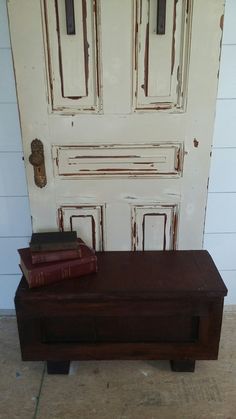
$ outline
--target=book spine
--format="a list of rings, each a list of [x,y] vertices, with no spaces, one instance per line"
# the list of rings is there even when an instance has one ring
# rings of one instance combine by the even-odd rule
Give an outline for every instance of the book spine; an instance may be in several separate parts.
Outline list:
[[[51,262],[58,261],[71,260],[76,259],[81,257],[81,251],[79,250],[68,250],[68,251],[48,252],[41,252],[43,253],[37,252],[32,252],[31,255],[32,262],[33,264],[37,264]]]
[[[97,272],[97,260],[96,256],[92,256],[94,257],[87,258],[86,262],[78,265],[65,264],[62,266],[55,265],[55,269],[46,270],[48,269],[33,271],[29,272],[26,278],[28,282],[30,288],[38,287],[49,284],[61,281],[67,279],[79,277],[90,273]]]
[[[44,252],[51,251],[71,250],[73,250],[77,249],[77,240],[72,242],[48,243],[42,243],[44,244],[38,243],[30,243],[30,250],[33,252],[37,252],[46,251]]]

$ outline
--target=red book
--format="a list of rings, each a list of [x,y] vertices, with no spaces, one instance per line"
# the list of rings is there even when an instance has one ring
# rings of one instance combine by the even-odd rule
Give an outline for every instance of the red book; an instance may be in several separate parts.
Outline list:
[[[46,263],[51,262],[68,260],[77,259],[81,257],[80,241],[78,238],[78,245],[77,249],[69,249],[54,251],[44,251],[36,252],[31,250],[31,259],[33,264]]]
[[[90,273],[97,272],[97,258],[93,250],[84,244],[80,242],[81,248],[81,257],[73,260],[49,263],[44,263],[36,265],[32,263],[31,256],[30,248],[18,249],[20,256],[20,266],[23,273],[28,283],[30,288],[43,286],[52,283],[58,282],[66,279],[79,277]]]

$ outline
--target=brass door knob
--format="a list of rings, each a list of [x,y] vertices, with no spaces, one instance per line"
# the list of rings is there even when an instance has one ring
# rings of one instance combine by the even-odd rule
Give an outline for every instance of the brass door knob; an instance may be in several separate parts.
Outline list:
[[[33,165],[34,169],[34,176],[35,184],[39,187],[41,188],[45,186],[47,182],[45,166],[44,155],[44,149],[43,144],[40,140],[36,139],[32,141],[31,145],[31,149],[32,153],[29,157],[29,162]]]
[[[36,151],[37,152],[32,153],[29,158],[30,163],[34,166],[38,167],[39,166],[44,163],[44,158],[42,154],[41,153]]]

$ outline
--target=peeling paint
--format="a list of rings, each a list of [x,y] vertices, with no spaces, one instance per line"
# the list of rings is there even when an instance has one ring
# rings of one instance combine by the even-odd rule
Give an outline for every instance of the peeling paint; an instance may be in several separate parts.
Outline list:
[[[138,13],[137,0],[136,0],[135,17],[135,32],[134,49],[134,69],[136,72],[137,68],[137,56],[138,34]]]
[[[61,50],[61,39],[60,35],[59,18],[58,3],[59,2],[55,1],[55,8],[56,24],[56,28],[58,40],[58,56],[59,66],[59,70],[61,85],[61,94],[63,98],[65,97],[64,94],[64,90],[63,71],[62,65]]]
[[[84,56],[85,78],[86,92],[86,96],[88,96],[88,89],[89,69],[89,54],[88,52],[89,48],[89,44],[87,38],[87,7],[86,0],[82,0],[82,9],[83,21],[83,25],[84,45]]]
[[[46,0],[42,0],[42,14],[44,17],[44,26],[45,32],[44,41],[47,58],[48,86],[49,84],[48,104],[51,102],[52,110],[58,113],[62,113],[68,115],[91,112],[91,113],[100,112],[102,106],[99,102],[100,74],[99,37],[97,25],[98,25],[97,16],[97,0],[93,0],[89,6],[86,0],[81,0],[82,6],[82,17],[79,23],[83,31],[83,41],[82,54],[84,54],[84,85],[85,92],[81,95],[67,95],[65,89],[66,75],[64,73],[63,51],[62,47],[64,48],[62,43],[64,34],[61,19],[60,10],[61,4],[56,0],[52,1],[55,12],[51,9],[51,5]],[[95,80],[92,88],[93,92],[89,92],[89,77],[91,62],[89,60],[89,48],[94,56],[94,67],[91,73]],[[94,30],[87,26],[87,7],[91,8],[94,12],[93,23]],[[83,105],[83,100],[91,96],[92,106]],[[71,101],[76,102],[80,101],[80,104],[73,105]],[[56,31],[56,43],[55,41],[53,31]],[[88,37],[86,34],[89,29]],[[89,46],[92,44],[93,48]],[[53,14],[53,19],[51,19]]]
[[[176,162],[175,169],[176,171],[180,171],[181,165],[181,154],[180,149],[175,150],[177,151],[176,154]]]
[[[220,27],[223,32],[224,22],[224,15],[223,13],[220,19]]]
[[[100,243],[100,247],[101,251],[102,251],[106,250],[104,248],[104,213],[106,206],[106,204],[100,206],[101,215],[100,226],[101,238]]]
[[[59,229],[60,231],[64,231],[64,224],[63,215],[63,211],[60,207],[58,210],[58,223]]]
[[[132,205],[132,246],[133,250],[145,250],[145,244],[149,237],[144,237],[147,232],[145,226],[145,219],[150,216],[155,216],[163,218],[163,250],[170,250],[176,248],[177,232],[177,217],[178,205],[174,204],[167,204],[165,203],[161,204],[158,199],[156,206],[153,199],[150,199],[153,203],[152,205],[140,204],[136,205]],[[139,230],[141,233],[141,237],[139,237]]]
[[[175,41],[176,23],[176,17],[177,19],[176,13],[176,9],[178,0],[175,0],[174,6],[173,17],[173,24],[172,41],[172,47],[171,64],[171,75],[173,75],[174,66],[175,62]]]
[[[187,0],[186,11],[187,16],[188,15],[190,8],[190,0]]]
[[[178,214],[175,208],[175,211],[173,221],[173,250],[176,250],[177,248],[177,238],[178,222]]]
[[[140,0],[140,15],[139,20],[140,26],[142,23],[142,5],[143,7],[142,1],[144,0]]]
[[[167,176],[180,177],[182,169],[183,143],[158,143],[142,144],[138,145],[134,144],[113,144],[109,145],[105,144],[92,144],[77,146],[53,146],[53,155],[58,157],[58,170],[55,171],[58,176],[70,176],[72,180],[77,177],[86,176],[115,176],[119,175],[124,176],[159,176],[163,177]],[[100,153],[96,154],[93,151],[100,150]]]
[[[133,237],[136,238],[136,222],[134,222],[133,227]]]
[[[52,100],[53,102],[53,91],[52,74],[52,70],[50,56],[49,36],[48,27],[48,19],[46,6],[45,2],[46,0],[43,1],[42,6],[43,8],[42,13],[44,17],[45,31],[45,35],[46,35],[43,39],[44,43],[44,47],[47,55],[48,75],[49,76],[48,79],[50,92]],[[47,96],[48,104],[50,103],[50,99],[48,94]],[[14,64],[14,59],[13,62]]]
[[[209,184],[210,178],[208,176],[207,183],[207,191],[209,187]],[[206,204],[205,211],[206,211],[207,206]]]
[[[100,50],[99,41],[98,24],[99,16],[97,1],[96,0],[92,0],[94,1],[94,8],[95,26],[95,30],[96,38],[95,36],[96,50],[96,77],[97,93],[98,99],[100,96],[100,63],[99,54]]]
[[[95,250],[104,251],[104,231],[103,233],[104,226],[104,214],[103,212],[105,205],[91,205],[85,204],[83,205],[71,205],[61,206],[58,210],[58,223],[62,232],[64,229],[64,225],[71,230],[75,230],[74,219],[82,219],[80,220],[86,219],[90,220],[91,226],[88,230],[93,249]],[[82,210],[83,212],[81,215],[78,210]]]
[[[148,94],[148,88],[149,64],[149,21],[146,26],[146,36],[145,45],[144,62],[144,89],[145,95],[147,98]]]
[[[137,56],[134,61],[134,77],[136,80],[137,92],[134,88],[135,107],[134,112],[143,111],[170,111],[177,112],[183,110],[186,104],[186,97],[187,75],[189,59],[190,36],[191,24],[191,16],[187,18],[188,14],[190,15],[192,2],[188,0],[181,2],[178,9],[179,0],[173,0],[172,7],[172,11],[171,24],[169,36],[169,49],[170,53],[169,60],[169,71],[171,90],[169,94],[170,101],[163,103],[164,96],[154,92],[150,91],[151,87],[154,83],[156,75],[151,73],[150,64],[150,59],[152,52],[150,48],[155,48],[155,44],[154,39],[149,38],[153,36],[151,26],[154,18],[150,14],[150,1],[145,1],[145,12],[142,13],[143,23],[138,25],[138,37],[136,33],[137,27],[137,18],[135,14],[134,31],[134,41],[140,44],[141,41],[141,46],[136,45],[136,50]],[[138,14],[140,12],[140,2],[136,3],[136,7],[139,7]],[[177,81],[175,78],[178,67],[179,69],[177,76]],[[151,85],[150,80],[151,76],[153,80]],[[183,16],[187,17],[186,23]],[[141,79],[144,83],[138,83]],[[158,79],[156,83],[158,86]]]
[[[199,141],[195,138],[194,137],[193,143],[195,148],[198,148],[199,144]]]

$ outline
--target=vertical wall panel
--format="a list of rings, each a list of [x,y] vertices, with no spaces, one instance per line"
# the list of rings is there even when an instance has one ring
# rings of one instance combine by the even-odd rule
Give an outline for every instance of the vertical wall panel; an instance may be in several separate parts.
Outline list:
[[[17,153],[7,152],[1,153],[0,151],[0,196],[27,196],[28,194],[26,183],[25,166],[24,167],[23,154],[21,153]]]
[[[234,0],[226,0],[225,15],[224,33],[223,36],[223,44],[236,44],[236,1]]]
[[[6,0],[0,0],[0,110],[0,310],[14,309],[14,298],[15,290],[21,277],[21,273],[19,267],[19,257],[16,249],[28,246],[29,236],[31,233],[31,226],[26,181],[24,170],[24,163],[22,159],[22,149],[20,128],[14,78],[7,17]]]
[[[236,98],[236,76],[235,78],[236,70],[236,45],[223,45],[222,49],[221,60],[221,65],[219,81],[218,94],[218,98]]]
[[[236,259],[235,255],[236,243],[236,234],[226,234],[215,233],[211,234],[205,234],[204,241],[204,248],[208,250],[213,258],[216,265],[219,270],[236,270]]]
[[[210,176],[209,188],[209,192],[236,192],[236,148],[228,149],[230,148],[218,148],[220,149],[214,148],[212,154],[212,158]]]
[[[19,266],[19,256],[16,249],[27,247],[28,246],[30,237],[11,237],[13,238],[8,237],[4,238],[0,237],[0,250],[1,248],[0,257],[0,276],[7,274],[7,275],[21,273]]]
[[[223,148],[230,147],[236,147],[236,99],[226,99],[217,101],[216,114],[215,124],[213,145],[218,148],[219,147]],[[235,4],[236,6],[236,1]]]
[[[15,84],[13,71],[12,58],[10,49],[0,49],[0,67],[1,71],[0,84],[0,102],[16,102],[16,97]]]
[[[7,12],[6,5],[6,1],[4,0],[0,0],[0,48],[9,48],[10,46],[10,41],[8,27]]]
[[[31,222],[29,212],[30,214],[29,206],[28,197],[16,197],[0,197],[0,237],[5,237],[9,236],[13,237],[30,236],[31,232]]]
[[[208,198],[207,211],[205,233],[216,233],[214,232],[222,233],[236,233],[236,216],[235,218],[236,210],[236,193],[232,193],[227,194],[223,193],[209,193]]]
[[[235,305],[236,301],[236,270],[232,271],[220,271],[220,273],[224,281],[226,286],[228,289],[228,294],[225,300],[226,305],[227,304],[231,304]]]
[[[22,150],[21,136],[17,104],[13,103],[0,103],[0,151],[7,151],[11,152],[13,151],[17,152]]]

